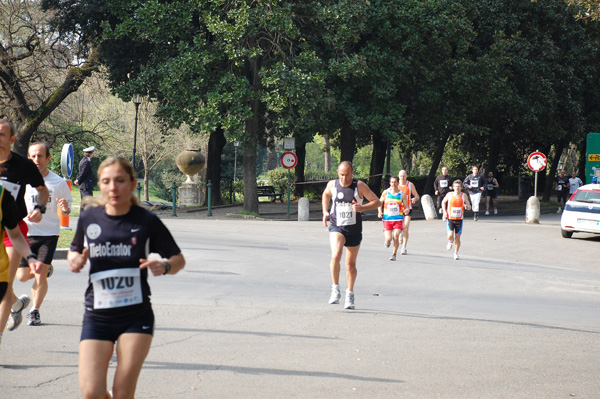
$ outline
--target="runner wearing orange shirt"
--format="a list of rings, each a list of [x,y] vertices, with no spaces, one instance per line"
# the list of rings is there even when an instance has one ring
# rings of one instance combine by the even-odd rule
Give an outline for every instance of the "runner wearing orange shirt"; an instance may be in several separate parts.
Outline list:
[[[444,216],[447,220],[447,234],[448,238],[447,251],[451,250],[453,245],[455,249],[454,254],[454,259],[458,261],[459,257],[458,252],[461,245],[461,238],[464,216],[464,210],[470,210],[471,207],[468,196],[461,192],[462,188],[462,182],[456,179],[453,183],[453,187],[454,191],[448,193],[442,202],[442,207]]]

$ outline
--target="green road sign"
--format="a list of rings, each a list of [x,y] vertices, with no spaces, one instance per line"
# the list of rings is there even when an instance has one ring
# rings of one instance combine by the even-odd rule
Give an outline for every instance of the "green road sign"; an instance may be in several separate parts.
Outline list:
[[[587,133],[587,151],[586,168],[585,183],[590,185],[593,176],[600,176],[600,133]]]

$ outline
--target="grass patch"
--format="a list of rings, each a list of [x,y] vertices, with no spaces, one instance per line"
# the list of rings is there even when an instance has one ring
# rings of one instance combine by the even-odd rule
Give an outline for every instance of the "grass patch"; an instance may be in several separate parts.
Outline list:
[[[244,215],[253,216],[257,218],[261,216],[257,213],[248,211],[241,211],[237,214]]]
[[[71,230],[61,229],[61,231],[58,242],[57,247],[58,248],[69,248],[73,239],[75,234],[75,229]]]

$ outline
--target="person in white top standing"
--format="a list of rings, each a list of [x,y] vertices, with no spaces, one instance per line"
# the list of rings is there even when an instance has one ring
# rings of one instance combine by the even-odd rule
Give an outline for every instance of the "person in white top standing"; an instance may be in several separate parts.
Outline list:
[[[578,177],[576,176],[576,172],[574,171],[572,172],[572,176],[573,177],[569,178],[569,195],[572,195],[577,189],[583,185],[583,184],[582,180]]]
[[[37,273],[33,273],[23,258],[17,273],[18,281],[25,282],[35,278],[32,288],[32,297],[33,305],[27,317],[29,325],[41,325],[39,310],[48,290],[48,283],[47,278],[52,274],[51,265],[60,233],[60,218],[58,212],[59,208],[64,216],[70,213],[73,200],[70,190],[66,182],[62,177],[47,168],[51,158],[48,145],[42,142],[37,142],[30,145],[28,152],[28,158],[32,160],[38,168],[50,193],[47,205],[47,211],[42,221],[35,223],[25,219],[29,229],[28,236],[32,251],[43,264],[43,268]],[[28,186],[25,193],[25,199],[28,209],[32,209],[37,203],[38,191]]]

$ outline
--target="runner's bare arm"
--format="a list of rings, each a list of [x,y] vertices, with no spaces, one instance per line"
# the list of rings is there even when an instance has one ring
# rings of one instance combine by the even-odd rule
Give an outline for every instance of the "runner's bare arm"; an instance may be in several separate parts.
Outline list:
[[[464,200],[464,206],[466,210],[471,210],[471,206],[470,199],[468,195],[465,195],[463,196]]]
[[[384,209],[385,200],[387,196],[387,190],[383,192],[380,198],[381,205],[378,209],[378,217],[381,218],[382,218]]]
[[[330,215],[328,210],[332,195],[331,188],[335,183],[335,180],[333,180],[328,183],[326,188],[323,193],[322,198],[323,223],[327,228],[327,219],[328,219]]]
[[[37,204],[40,205],[45,205],[48,203],[49,193],[49,189],[44,185],[34,188],[38,191]],[[31,222],[36,223],[40,222],[44,216],[39,209],[34,209],[28,213],[27,217]]]
[[[375,209],[381,206],[381,203],[379,199],[367,185],[363,181],[358,181],[357,188],[358,186],[358,191],[359,195],[369,201],[366,205],[353,204],[353,209],[357,212],[363,212],[368,210]]]
[[[411,200],[414,205],[420,198],[420,197],[414,185],[415,184],[411,184],[411,192],[413,196],[413,197]]]
[[[6,231],[14,247],[19,253],[23,258],[27,258],[29,255],[33,255],[27,242],[18,227],[14,227],[16,228],[10,229],[6,228]],[[27,259],[32,272],[37,273],[41,270],[43,266],[42,262],[39,261],[34,257]]]
[[[406,212],[410,210],[409,208],[408,197],[404,195],[402,197],[403,210],[404,208],[403,212]]]
[[[451,193],[449,193],[443,198],[442,203],[443,217],[447,219],[447,204],[449,200],[449,195],[451,195]]]
[[[140,269],[148,268],[154,276],[159,276],[165,274],[175,274],[184,268],[185,264],[185,259],[181,253],[170,257],[170,258],[165,261],[163,260],[152,260],[140,259]],[[167,272],[167,266],[166,261],[170,265],[170,269]]]

